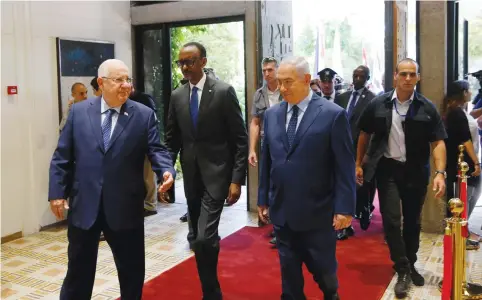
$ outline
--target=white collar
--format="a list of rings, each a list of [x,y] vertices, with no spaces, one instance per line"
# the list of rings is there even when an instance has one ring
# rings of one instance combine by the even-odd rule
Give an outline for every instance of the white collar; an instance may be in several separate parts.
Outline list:
[[[203,75],[199,82],[195,85],[191,84],[193,83],[189,82],[190,88],[190,90],[192,90],[194,86],[196,86],[198,90],[202,91],[205,84],[206,80],[207,77],[205,73],[203,71]]]
[[[108,110],[112,108],[112,109],[116,110],[117,113],[120,114],[121,106],[113,107],[111,107],[108,105],[102,95],[101,98],[101,114],[102,114]]]
[[[395,99],[400,103],[401,103],[398,99],[396,91],[396,90],[395,88],[391,99],[393,101]],[[412,93],[408,101],[405,102],[407,103],[411,103],[413,100],[414,99],[414,95],[415,91],[413,92]]]

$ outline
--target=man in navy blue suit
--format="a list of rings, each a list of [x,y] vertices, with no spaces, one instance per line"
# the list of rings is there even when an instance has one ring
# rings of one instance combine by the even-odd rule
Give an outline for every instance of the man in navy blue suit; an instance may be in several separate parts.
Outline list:
[[[166,192],[173,183],[175,173],[170,155],[160,141],[155,114],[152,109],[128,99],[131,89],[131,80],[127,66],[120,60],[106,60],[98,69],[98,83],[102,90],[102,95],[73,105],[61,134],[50,165],[49,198],[51,208],[57,219],[63,219],[64,209],[68,209],[68,270],[61,289],[60,299],[70,300],[75,299],[83,300],[91,299],[95,275],[100,233],[103,232],[106,240],[112,250],[118,273],[122,300],[141,299],[145,273],[144,232],[144,200],[146,193],[143,177],[144,160],[147,155],[158,178],[159,191]],[[70,198],[70,204],[64,199]]]
[[[354,175],[355,165],[352,140],[346,111],[334,103],[321,98],[310,90],[310,67],[304,58],[295,57],[283,60],[278,71],[278,79],[280,90],[284,101],[266,110],[264,125],[265,138],[262,152],[258,201],[258,211],[260,219],[266,220],[269,206],[269,216],[274,226],[281,266],[282,282],[282,299],[306,299],[303,290],[302,264],[305,263],[324,294],[324,300],[339,299],[338,292],[336,250],[336,235],[335,231],[350,226],[355,209],[356,180]]]

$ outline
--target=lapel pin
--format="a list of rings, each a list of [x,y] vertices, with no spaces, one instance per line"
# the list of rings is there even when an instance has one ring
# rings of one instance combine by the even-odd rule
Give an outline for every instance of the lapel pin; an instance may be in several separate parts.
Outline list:
[[[126,112],[124,112],[124,115],[128,116],[128,113]]]
[[[213,92],[211,91],[213,90],[209,90],[209,93]]]
[[[365,95],[362,95],[362,98],[365,98]]]

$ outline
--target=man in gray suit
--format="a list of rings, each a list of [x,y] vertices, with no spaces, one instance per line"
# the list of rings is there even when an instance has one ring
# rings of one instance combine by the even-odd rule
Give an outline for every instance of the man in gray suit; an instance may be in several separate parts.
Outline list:
[[[184,77],[190,81],[172,93],[165,136],[165,140],[174,162],[179,152],[184,181],[184,188],[188,206],[188,219],[190,230],[188,241],[194,251],[203,292],[203,299],[222,299],[221,289],[217,277],[217,268],[219,249],[218,225],[225,200],[230,204],[236,203],[241,193],[241,186],[245,181],[248,155],[248,138],[239,103],[233,87],[219,80],[212,79],[203,72],[207,60],[204,45],[193,42],[184,45],[180,52],[177,64],[181,69]]]
[[[370,91],[366,88],[366,84],[370,77],[370,71],[368,67],[361,65],[353,71],[352,79],[354,88],[353,91],[348,91],[336,97],[335,98],[335,103],[347,110],[354,147],[355,153],[357,148],[358,140],[360,133],[358,126],[358,122],[362,113],[370,101],[375,98],[375,94]],[[366,181],[357,190],[357,202],[356,217],[360,219],[360,224],[362,229],[366,230],[370,223],[371,213],[374,207],[373,204],[373,200],[375,192],[375,181],[371,180],[370,182]],[[339,240],[343,240],[354,234],[353,227],[349,227],[341,230],[337,233],[337,237]]]

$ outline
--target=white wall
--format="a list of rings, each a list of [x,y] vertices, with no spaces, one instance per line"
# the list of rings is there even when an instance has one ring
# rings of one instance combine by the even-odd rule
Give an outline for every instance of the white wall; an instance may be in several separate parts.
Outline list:
[[[1,1],[1,180],[1,237],[20,231],[26,234],[38,231],[40,227],[55,222],[47,203],[48,183],[48,170],[51,156],[56,145],[58,136],[58,101],[55,37],[111,41],[115,43],[116,57],[124,61],[128,66],[132,66],[130,9],[130,1],[76,2],[72,1],[32,2],[9,2]],[[18,96],[7,96],[6,85],[18,85]]]

